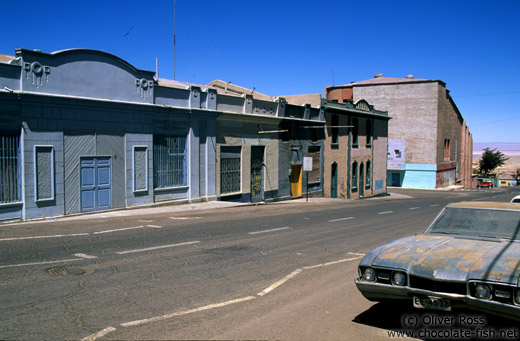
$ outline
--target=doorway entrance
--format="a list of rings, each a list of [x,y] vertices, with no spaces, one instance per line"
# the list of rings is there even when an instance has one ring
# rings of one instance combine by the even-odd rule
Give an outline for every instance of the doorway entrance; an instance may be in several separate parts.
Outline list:
[[[292,165],[291,168],[290,183],[291,181],[291,196],[295,197],[297,196],[301,196],[302,194],[302,165]]]
[[[264,157],[264,146],[252,146],[251,153],[251,202],[259,202],[264,200],[264,177],[263,173]]]
[[[333,198],[337,198],[338,193],[337,192],[337,164],[335,161],[331,166],[331,184],[330,197]]]
[[[359,195],[361,198],[364,197],[364,164],[362,163],[360,164],[359,179]]]
[[[111,208],[111,157],[83,157],[80,161],[80,180],[81,202],[81,211],[86,212],[109,209]]]

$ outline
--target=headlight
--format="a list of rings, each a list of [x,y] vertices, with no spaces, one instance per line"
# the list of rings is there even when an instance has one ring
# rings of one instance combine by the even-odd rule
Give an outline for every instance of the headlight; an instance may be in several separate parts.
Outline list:
[[[517,288],[514,295],[514,299],[515,303],[520,305],[520,287],[518,290]]]
[[[480,284],[480,283],[475,286],[475,293],[478,298],[487,300],[491,299],[491,295],[492,295],[490,286],[485,284]]]
[[[393,275],[392,279],[392,283],[397,286],[404,286],[406,283],[406,275],[402,272],[394,272]]]
[[[374,269],[368,267],[364,269],[363,274],[363,278],[365,281],[369,281],[372,282],[376,280],[376,274]]]

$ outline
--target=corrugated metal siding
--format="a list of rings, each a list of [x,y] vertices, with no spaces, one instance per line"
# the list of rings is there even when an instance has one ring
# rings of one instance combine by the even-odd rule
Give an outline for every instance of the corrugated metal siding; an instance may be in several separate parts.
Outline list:
[[[114,135],[98,134],[96,139],[97,145],[96,147],[97,151],[97,156],[112,156],[112,208],[118,208],[125,207],[125,179],[124,175],[125,173],[124,150],[124,135]]]
[[[199,197],[203,197],[207,196],[206,185],[206,152],[207,130],[207,120],[200,120],[199,143]]]
[[[95,155],[95,135],[93,134],[84,135],[74,134],[69,134],[65,133],[64,139],[65,189],[65,196],[66,200],[65,205],[65,213],[68,214],[79,212],[81,211],[80,202],[80,156],[91,156]]]

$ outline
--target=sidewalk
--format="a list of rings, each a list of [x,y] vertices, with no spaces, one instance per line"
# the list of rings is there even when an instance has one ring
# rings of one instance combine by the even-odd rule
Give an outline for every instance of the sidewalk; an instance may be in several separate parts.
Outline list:
[[[334,202],[345,202],[350,200],[343,199],[320,197],[309,197],[308,200],[305,196],[300,198],[276,201],[254,203],[246,202],[218,201],[211,201],[195,203],[171,203],[159,204],[147,207],[131,207],[91,213],[80,213],[64,216],[30,220],[0,223],[0,227],[13,225],[43,223],[54,221],[71,221],[120,217],[126,217],[146,215],[152,215],[156,213],[164,213],[187,212],[202,210],[217,209],[243,206],[266,205],[291,204],[312,203],[320,204]],[[377,197],[362,199],[363,200],[398,199],[410,198],[410,196],[390,192],[390,196]]]

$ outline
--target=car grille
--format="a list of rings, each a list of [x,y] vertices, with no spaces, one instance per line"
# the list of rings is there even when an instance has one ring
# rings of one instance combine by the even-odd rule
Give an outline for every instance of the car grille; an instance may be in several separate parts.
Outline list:
[[[453,294],[466,295],[466,282],[460,283],[455,282],[437,281],[428,279],[421,277],[410,275],[409,277],[410,283],[409,287],[420,289],[436,292],[448,293]]]

